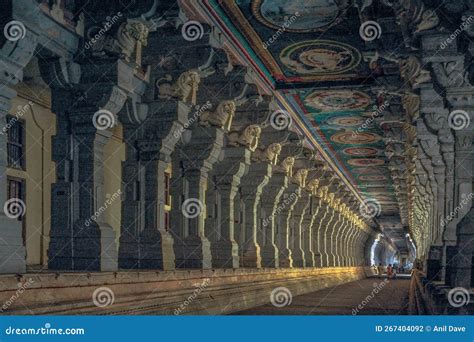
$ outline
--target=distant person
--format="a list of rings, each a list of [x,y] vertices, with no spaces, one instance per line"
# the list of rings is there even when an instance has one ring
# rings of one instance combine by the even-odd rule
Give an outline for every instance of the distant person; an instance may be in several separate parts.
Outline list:
[[[387,267],[386,274],[387,272],[387,278],[392,278],[393,274],[393,268],[391,264],[390,263]]]

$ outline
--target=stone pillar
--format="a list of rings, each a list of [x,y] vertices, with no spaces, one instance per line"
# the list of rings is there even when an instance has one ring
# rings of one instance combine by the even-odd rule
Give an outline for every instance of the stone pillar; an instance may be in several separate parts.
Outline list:
[[[247,173],[241,180],[241,194],[244,200],[245,206],[245,213],[244,217],[245,229],[245,233],[240,244],[241,248],[241,266],[248,267],[262,267],[262,261],[261,251],[267,244],[272,249],[274,245],[274,234],[271,230],[268,235],[264,230],[267,227],[261,225],[263,219],[266,225],[271,221],[265,217],[266,213],[263,205],[262,194],[272,176],[273,169],[277,167],[279,155],[281,151],[281,145],[278,143],[272,143],[262,149],[257,148],[252,155],[252,162]]]
[[[331,203],[334,201],[334,194],[329,192],[328,199],[328,213],[322,222],[323,231],[323,250],[322,267],[330,267],[330,257],[331,259],[330,253],[331,247],[330,234],[333,228],[333,222],[335,218],[335,211],[333,208]]]
[[[315,190],[311,189],[308,189],[308,198],[309,204],[306,211],[304,217],[303,215],[301,223],[302,231],[302,241],[303,249],[305,257],[305,267],[315,267],[315,257],[313,247],[313,240],[314,242],[313,233],[313,224],[315,216],[319,208],[318,207],[314,195]]]
[[[300,192],[299,199],[295,206],[293,213],[293,236],[294,246],[292,250],[293,260],[293,265],[296,267],[306,267],[306,257],[304,249],[303,240],[303,221],[305,216],[311,216],[307,213],[310,203],[310,195],[307,191],[300,187],[299,192]]]
[[[57,171],[57,180],[52,187],[52,207],[51,238],[48,252],[49,258],[49,268],[56,270],[99,270],[108,271],[117,269],[117,258],[115,242],[115,234],[110,226],[102,221],[102,213],[106,204],[103,190],[104,180],[104,160],[103,149],[111,135],[110,131],[99,127],[96,114],[99,108],[76,99],[76,105],[68,109],[68,116],[58,111],[58,133],[53,139],[53,159],[56,163]],[[117,100],[122,102],[125,96],[118,88],[113,88],[109,107],[120,108],[124,103],[113,103]],[[111,111],[105,110],[104,115],[114,115]],[[55,93],[52,101],[60,94]],[[66,211],[71,216],[65,215]],[[71,133],[68,132],[68,125]],[[109,118],[113,121],[114,117]]]
[[[261,251],[262,253],[262,266],[267,267],[279,267],[279,250],[277,246],[281,246],[280,242],[281,234],[281,225],[279,225],[279,215],[281,211],[279,205],[281,201],[289,182],[289,179],[292,175],[292,169],[294,161],[293,157],[286,157],[275,169],[268,183],[265,188],[265,194],[262,198],[262,216],[263,220],[262,225],[265,232],[265,243]]]
[[[324,259],[326,258],[325,251],[325,225],[330,213],[330,209],[327,200],[327,193],[328,189],[327,186],[324,186],[318,190],[318,195],[320,199],[321,207],[315,220],[316,222],[317,242],[317,248],[318,252],[317,254],[316,261],[317,267],[324,267]]]
[[[295,205],[298,200],[298,194],[299,186],[290,182],[285,190],[275,211],[276,219],[278,228],[277,231],[277,235],[279,254],[279,267],[293,267],[293,262],[292,251],[290,247],[291,219],[291,215]]]

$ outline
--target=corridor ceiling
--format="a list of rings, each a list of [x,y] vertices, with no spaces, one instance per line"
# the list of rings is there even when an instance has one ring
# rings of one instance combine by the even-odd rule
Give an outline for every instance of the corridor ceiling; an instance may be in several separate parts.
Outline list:
[[[203,4],[240,49],[266,82],[279,93],[289,107],[305,124],[314,138],[337,167],[365,201],[373,201],[380,205],[382,216],[398,216],[399,209],[390,175],[383,134],[384,127],[391,123],[381,122],[382,112],[388,104],[389,90],[398,88],[402,83],[396,62],[389,59],[378,60],[378,54],[390,54],[392,50],[397,49],[397,55],[403,54],[406,49],[391,9],[383,5],[383,1],[373,1],[326,0],[204,0]],[[384,39],[362,39],[365,34],[359,32],[361,23],[374,18],[379,22]]]

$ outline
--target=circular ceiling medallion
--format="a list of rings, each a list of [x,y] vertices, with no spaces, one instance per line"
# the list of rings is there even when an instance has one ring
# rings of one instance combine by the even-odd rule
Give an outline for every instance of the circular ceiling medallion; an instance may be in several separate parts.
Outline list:
[[[370,104],[370,97],[366,94],[358,91],[342,90],[332,90],[330,91],[315,91],[305,98],[305,103],[309,106],[323,110],[353,110],[365,108]],[[364,119],[359,118],[363,123]]]
[[[341,21],[346,8],[349,2],[348,0],[294,0],[290,1],[286,0],[254,0],[252,3],[252,11],[254,16],[264,25],[277,30],[283,28],[289,32],[312,32],[326,30]]]
[[[368,144],[377,142],[382,139],[380,136],[374,133],[367,132],[363,132],[357,133],[350,131],[340,132],[335,134],[331,136],[331,140],[336,143],[343,144],[348,144],[357,145]]]
[[[333,117],[327,120],[325,124],[331,125],[345,127],[352,127],[361,125],[365,120],[363,118],[355,116],[348,116],[346,117]]]
[[[305,41],[291,45],[283,50],[280,55],[281,62],[289,69],[298,74],[307,75],[332,75],[344,73],[356,67],[361,62],[361,56],[359,51],[352,46],[334,41],[322,40],[316,40],[312,41]]]
[[[385,181],[386,179],[386,177],[382,175],[364,175],[357,177],[362,181]]]
[[[367,147],[363,147],[357,148],[353,147],[355,148],[347,148],[342,151],[347,155],[356,156],[374,156],[378,154],[379,152],[379,150],[374,148]]]
[[[352,159],[348,160],[348,164],[352,165],[353,166],[375,166],[384,165],[385,163],[386,162],[382,159],[368,158],[361,158],[357,159]]]

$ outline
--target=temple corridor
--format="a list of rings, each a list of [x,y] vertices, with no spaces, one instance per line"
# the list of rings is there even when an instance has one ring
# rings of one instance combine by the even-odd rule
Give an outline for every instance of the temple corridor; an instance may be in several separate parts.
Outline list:
[[[3,0],[0,21],[0,314],[129,315],[326,314],[465,314],[474,312],[474,209],[473,205],[474,117],[474,1],[383,0]],[[409,279],[397,279],[384,284],[380,270],[414,275]],[[287,298],[292,302],[289,306],[279,304]]]

